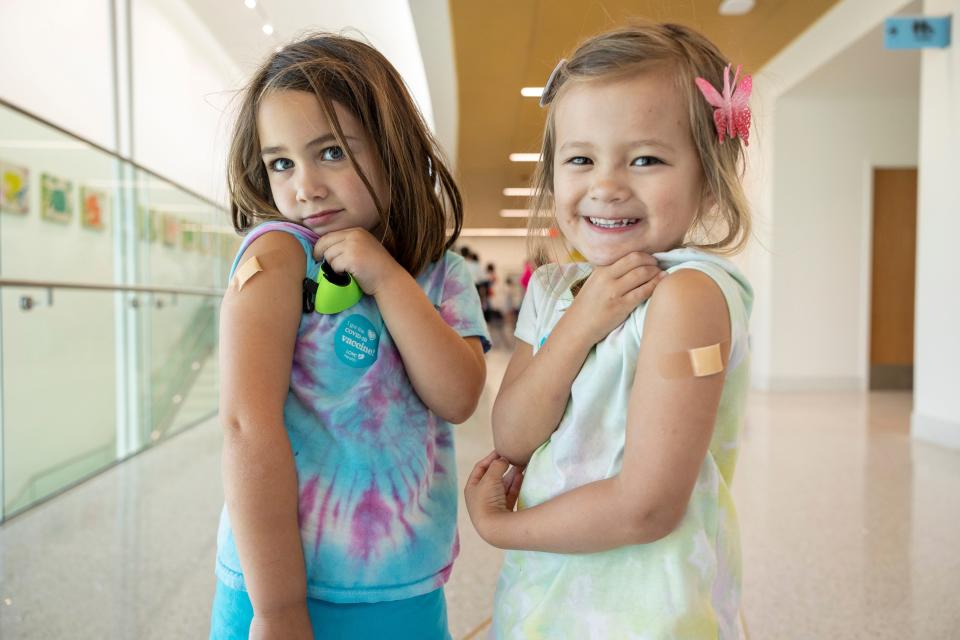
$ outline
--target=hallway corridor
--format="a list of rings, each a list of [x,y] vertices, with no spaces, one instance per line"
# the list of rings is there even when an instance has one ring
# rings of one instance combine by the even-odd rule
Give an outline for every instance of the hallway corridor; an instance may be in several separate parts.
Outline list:
[[[960,586],[960,453],[909,440],[908,429],[911,399],[908,393],[752,394],[735,485],[744,547],[744,615],[752,639],[943,639],[960,637],[960,608],[955,605]],[[0,637],[5,640],[206,638],[212,593],[216,524],[222,501],[219,461],[221,435],[212,419],[15,518],[0,528]],[[447,590],[451,632],[456,639],[485,637],[501,553],[479,540],[461,508],[460,524],[462,551]],[[509,356],[503,349],[488,354],[488,384],[475,417],[457,429],[458,462],[461,479],[490,448],[489,409]]]

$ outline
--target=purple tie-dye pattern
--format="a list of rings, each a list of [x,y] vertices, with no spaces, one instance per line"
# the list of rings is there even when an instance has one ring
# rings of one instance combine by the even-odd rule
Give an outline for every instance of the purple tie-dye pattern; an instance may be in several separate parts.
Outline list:
[[[375,480],[372,480],[370,486],[364,493],[352,516],[350,553],[361,558],[368,563],[371,556],[381,544],[383,540],[390,537],[393,514],[390,508],[383,499],[376,486]]]
[[[365,369],[348,369],[338,359],[333,347],[337,329],[345,317],[304,314],[298,331],[285,416],[300,480],[299,512],[308,580],[308,592],[313,596],[340,602],[356,602],[375,596],[389,601],[421,594],[446,583],[460,547],[456,529],[456,505],[459,492],[453,472],[453,441],[451,427],[426,409],[407,376],[403,361],[371,298],[364,300],[352,311],[365,317],[380,331],[379,348],[373,364]],[[489,345],[475,289],[462,260],[449,252],[416,280],[444,319],[463,336],[477,336]],[[315,269],[308,243],[303,242],[309,269]],[[227,568],[239,575],[239,561],[223,562]]]
[[[472,324],[459,307],[458,302],[467,288],[464,283],[456,280],[452,280],[444,283],[444,289],[445,299],[440,308],[440,314],[444,321],[454,329],[459,331],[466,328]]]
[[[415,538],[415,534],[414,530],[404,516],[404,514],[408,506],[409,497],[410,497],[408,492],[407,501],[403,500],[400,495],[396,485],[391,483],[392,496],[398,520],[404,528],[405,531],[409,539]]]
[[[319,476],[314,476],[307,481],[300,490],[300,495],[298,507],[298,514],[301,528],[304,527],[309,517],[314,506]]]
[[[449,579],[452,572],[453,564],[460,552],[460,541],[459,534],[457,531],[451,550],[449,561],[446,565],[437,575],[435,585],[438,588],[444,585]]]
[[[326,516],[336,483],[336,472],[330,483],[324,492],[324,495],[318,507],[316,503],[316,490],[311,497],[312,501],[307,507],[310,511],[316,509],[316,517],[312,525],[312,529],[304,526],[304,521],[301,519],[301,528],[307,532],[314,531],[314,552],[318,549],[323,538],[324,532],[330,528],[326,520]],[[315,476],[307,483],[312,482],[316,485],[319,480],[319,476]],[[339,506],[339,501],[334,509],[334,520]],[[301,504],[301,510],[303,510],[303,504]],[[305,500],[302,496],[301,501]]]

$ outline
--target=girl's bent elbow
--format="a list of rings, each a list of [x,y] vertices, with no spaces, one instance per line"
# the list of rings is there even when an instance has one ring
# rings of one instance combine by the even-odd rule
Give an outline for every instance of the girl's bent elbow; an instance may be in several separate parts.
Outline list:
[[[498,454],[508,460],[513,466],[526,466],[532,456],[533,451],[523,451],[520,447],[514,448],[509,443],[504,441],[504,437],[498,437],[498,432],[494,429],[493,435],[494,447]]]
[[[225,444],[244,442],[254,440],[259,441],[265,438],[269,439],[280,434],[285,434],[282,419],[276,420],[254,420],[242,417],[233,412],[220,415],[220,421]]]
[[[633,544],[648,544],[664,538],[673,532],[679,525],[682,519],[683,512],[679,517],[667,510],[653,510],[639,511],[631,515],[629,519],[630,529],[629,536]]]
[[[241,420],[235,415],[225,413],[221,411],[220,416],[220,424],[225,437],[235,436],[236,435],[243,432],[245,428]]]
[[[475,413],[478,403],[478,398],[476,399],[468,399],[448,408],[445,415],[439,416],[449,423],[457,425],[464,423]]]

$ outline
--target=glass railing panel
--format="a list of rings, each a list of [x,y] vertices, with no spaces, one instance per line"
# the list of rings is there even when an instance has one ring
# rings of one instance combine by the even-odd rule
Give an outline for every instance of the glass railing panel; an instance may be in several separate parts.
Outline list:
[[[177,296],[153,295],[148,314],[143,315],[140,330],[145,345],[144,364],[149,386],[144,396],[147,436],[152,442],[168,436],[212,414],[217,407],[218,379],[215,353],[219,299]],[[137,259],[138,281],[156,286],[223,288],[231,259],[239,243],[224,210],[145,172],[136,172]]]
[[[149,441],[155,441],[171,435],[213,414],[217,408],[219,388],[216,351],[219,299],[190,296],[173,296],[153,295],[154,302],[147,311],[144,335],[150,338],[146,343],[144,368],[149,371],[148,384],[143,402]]]
[[[49,296],[49,290],[4,288],[2,292],[3,349],[3,466],[4,512],[7,517],[113,463],[116,458],[117,418],[117,359],[114,311],[116,293],[56,290]]]
[[[1,520],[103,468],[215,413],[219,388],[216,352],[219,302],[233,254],[239,245],[224,208],[109,152],[0,102],[0,275],[2,298],[0,313],[0,369],[3,373],[0,397],[0,444]],[[69,283],[143,290],[95,291],[72,289]],[[17,281],[44,282],[34,290]],[[54,305],[46,303],[51,291]]]
[[[240,244],[230,225],[228,216],[223,209],[146,172],[137,169],[135,202],[138,233],[137,264],[137,282],[154,286],[176,286],[222,288],[226,276],[224,264]]]
[[[91,282],[112,282],[114,277],[114,249],[118,196],[116,174],[120,161],[111,155],[11,109],[0,107],[0,229],[3,235],[0,250],[0,273],[3,277]]]

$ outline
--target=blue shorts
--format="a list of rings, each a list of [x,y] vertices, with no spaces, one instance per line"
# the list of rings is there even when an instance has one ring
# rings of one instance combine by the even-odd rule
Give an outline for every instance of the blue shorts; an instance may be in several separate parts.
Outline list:
[[[396,640],[450,640],[444,592],[442,588],[424,595],[403,600],[371,603],[340,604],[309,598],[307,603],[315,640],[380,640],[387,637]],[[247,640],[253,615],[252,605],[246,592],[228,587],[218,580],[212,611],[210,640]]]

